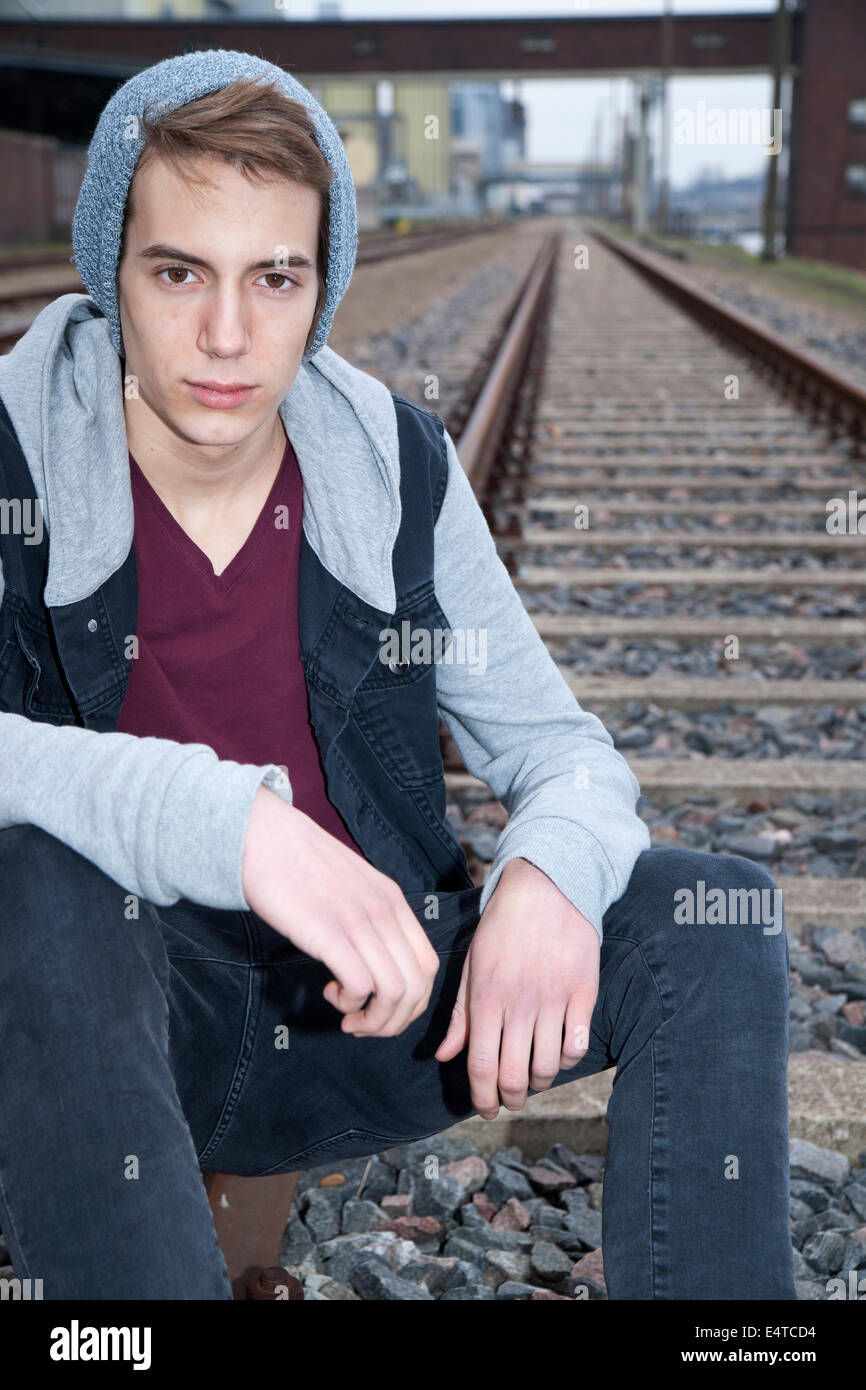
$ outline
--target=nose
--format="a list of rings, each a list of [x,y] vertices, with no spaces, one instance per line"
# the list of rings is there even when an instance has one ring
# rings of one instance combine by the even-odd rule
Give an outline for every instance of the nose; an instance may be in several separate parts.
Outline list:
[[[227,286],[214,288],[213,292],[203,302],[202,318],[197,345],[202,352],[220,357],[234,357],[248,352],[250,347],[248,313],[240,289]]]

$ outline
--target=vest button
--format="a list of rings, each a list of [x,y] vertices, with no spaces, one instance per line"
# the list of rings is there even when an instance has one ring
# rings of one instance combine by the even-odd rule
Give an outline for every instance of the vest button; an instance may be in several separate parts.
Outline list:
[[[89,631],[92,633],[96,631],[98,627],[97,619],[91,618],[88,622],[87,626]]]
[[[392,673],[400,675],[404,674],[409,668],[409,661],[401,662],[396,661],[392,658],[388,663],[389,669]]]

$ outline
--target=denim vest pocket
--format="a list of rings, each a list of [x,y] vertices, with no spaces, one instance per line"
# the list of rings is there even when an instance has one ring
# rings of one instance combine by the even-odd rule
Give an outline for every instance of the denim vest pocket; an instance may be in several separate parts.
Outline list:
[[[0,708],[5,711],[19,713],[36,720],[55,723],[75,723],[77,718],[71,694],[62,675],[49,634],[36,624],[25,621],[19,612],[14,612],[10,634],[0,649]]]
[[[443,774],[436,689],[436,671],[451,640],[448,621],[430,584],[426,584],[423,590],[399,607],[387,627],[380,632],[378,657],[355,693],[349,714],[388,777],[403,791],[441,785]]]

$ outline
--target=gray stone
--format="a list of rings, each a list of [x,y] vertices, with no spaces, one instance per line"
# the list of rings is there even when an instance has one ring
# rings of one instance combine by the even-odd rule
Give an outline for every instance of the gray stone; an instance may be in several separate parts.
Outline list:
[[[476,1264],[464,1259],[457,1258],[453,1271],[447,1274],[443,1281],[443,1288],[449,1291],[458,1288],[471,1286],[478,1287],[483,1283],[483,1270],[486,1266],[486,1260],[481,1264]]]
[[[806,1179],[791,1178],[790,1191],[792,1197],[796,1197],[803,1202],[815,1212],[825,1210],[829,1205],[829,1197],[825,1189],[813,1181]]]
[[[818,1301],[827,1299],[828,1294],[824,1285],[805,1279],[798,1279],[794,1281],[797,1301]]]
[[[531,1269],[539,1279],[545,1282],[554,1282],[570,1274],[574,1263],[572,1259],[552,1243],[539,1241],[532,1246],[530,1254]]]
[[[484,1272],[484,1282],[495,1289],[505,1280],[527,1281],[531,1271],[529,1254],[512,1251],[494,1249],[487,1252],[487,1266]]]
[[[567,1227],[569,1216],[568,1212],[552,1206],[544,1202],[539,1210],[534,1203],[530,1209],[532,1220],[532,1227],[547,1227],[561,1229]]]
[[[338,1235],[340,1230],[343,1199],[338,1189],[317,1189],[310,1190],[304,1217],[304,1222],[308,1232],[316,1243],[326,1241]]]
[[[795,1222],[792,1228],[792,1236],[801,1243],[816,1233],[830,1229],[837,1229],[842,1228],[849,1224],[850,1218],[838,1208],[832,1206],[823,1211],[810,1214],[801,1220]]]
[[[779,847],[773,837],[762,835],[742,835],[731,837],[726,843],[726,848],[729,853],[760,862],[766,862],[772,860],[779,852]]]
[[[582,1245],[589,1249],[598,1249],[602,1244],[602,1217],[601,1213],[588,1209],[579,1208],[569,1213],[569,1222],[566,1228],[569,1232],[575,1235]]]
[[[847,1181],[850,1170],[850,1163],[845,1155],[819,1146],[806,1140],[796,1138],[790,1140],[790,1172],[792,1178],[816,1178],[840,1187]]]
[[[608,1296],[605,1287],[585,1275],[583,1276],[570,1276],[566,1278],[561,1286],[561,1292],[571,1298],[582,1301],[594,1301],[607,1300]]]
[[[447,1256],[455,1256],[460,1260],[474,1264],[482,1271],[486,1267],[487,1261],[485,1250],[482,1246],[473,1244],[465,1238],[458,1236],[452,1236],[445,1243],[442,1253]]]
[[[858,1271],[860,1275],[866,1278],[866,1244],[861,1240],[855,1239],[850,1233],[846,1238],[843,1262],[840,1268],[840,1273],[845,1276],[851,1271]]]
[[[866,1185],[858,1182],[850,1182],[843,1190],[843,1194],[854,1209],[859,1217],[866,1221]]]
[[[823,988],[831,989],[840,982],[840,973],[829,965],[823,962],[818,958],[811,956],[797,961],[795,967],[799,972],[804,983],[809,986],[817,985]]]
[[[440,1297],[440,1301],[472,1301],[495,1300],[497,1295],[493,1289],[482,1284],[469,1287],[460,1287],[445,1291]]]
[[[839,863],[827,855],[816,854],[809,864],[809,875],[818,878],[844,878],[845,872]]]
[[[822,1274],[829,1275],[833,1274],[841,1268],[845,1257],[846,1239],[844,1234],[837,1230],[825,1230],[809,1237],[804,1244],[802,1254],[812,1267]]]
[[[490,1163],[499,1163],[516,1169],[524,1174],[528,1173],[531,1164],[526,1162],[521,1149],[516,1145],[498,1148],[491,1156]]]
[[[386,1213],[376,1204],[364,1199],[349,1198],[343,1205],[341,1231],[344,1234],[369,1232],[382,1229],[389,1219]]]
[[[856,836],[843,829],[836,829],[831,827],[817,831],[810,836],[811,843],[818,850],[829,854],[854,852],[860,847],[860,841]],[[828,959],[832,958],[828,954]]]
[[[844,993],[833,993],[814,1001],[813,1008],[816,1013],[823,1014],[837,1014],[847,1000],[847,995]]]
[[[589,1154],[576,1154],[564,1145],[558,1143],[553,1145],[550,1151],[550,1156],[554,1162],[575,1175],[581,1182],[598,1181],[602,1178],[604,1166],[604,1156]]]
[[[438,1134],[427,1138],[395,1146],[383,1152],[382,1159],[397,1169],[422,1166],[428,1154],[439,1158],[440,1165],[479,1153],[477,1146],[465,1136],[449,1136]]]
[[[485,1249],[498,1249],[510,1251],[529,1250],[534,1240],[528,1231],[515,1231],[498,1229],[488,1225],[484,1228],[462,1228],[454,1237],[478,1248]]]
[[[298,1216],[292,1215],[287,1223],[279,1253],[277,1263],[283,1265],[296,1265],[306,1258],[312,1250],[313,1244],[312,1236]]]
[[[804,1202],[795,1196],[791,1196],[789,1203],[789,1218],[792,1223],[806,1219],[812,1214],[812,1209]]]
[[[359,1195],[358,1190],[360,1182],[354,1186],[350,1195],[354,1197],[360,1197],[378,1204],[384,1196],[397,1192],[397,1172],[395,1168],[383,1162],[377,1155],[373,1160],[369,1173]]]
[[[338,1254],[326,1260],[319,1258],[318,1267],[322,1273],[334,1281],[351,1287],[353,1272],[358,1262],[367,1256],[370,1252],[362,1249]]]
[[[418,1186],[418,1178],[415,1172],[408,1168],[401,1169],[397,1180],[396,1191],[397,1195],[411,1195],[414,1209],[414,1203]]]
[[[862,1053],[866,1051],[866,1026],[856,1026],[843,1017],[837,1019],[837,1035],[839,1039],[853,1046]]]
[[[589,1210],[589,1188],[583,1187],[560,1194],[561,1207],[569,1214]]]
[[[353,1290],[349,1285],[328,1278],[318,1291],[321,1297],[330,1301],[360,1301],[360,1295]]]
[[[570,1252],[574,1250],[584,1253],[583,1245],[574,1231],[567,1226],[561,1227],[546,1226],[539,1224],[533,1224],[530,1228],[529,1233],[532,1238],[533,1242],[543,1241]]]
[[[460,1209],[460,1215],[462,1227],[487,1227],[489,1223],[476,1205],[472,1202],[466,1202]]]
[[[652,730],[642,725],[632,725],[624,728],[616,735],[615,742],[616,747],[625,749],[643,747],[652,742],[654,737]]]
[[[348,1252],[365,1251],[370,1249],[373,1238],[373,1233],[358,1232],[342,1234],[320,1243],[318,1247],[318,1252],[325,1260]],[[376,1244],[379,1248],[385,1244],[393,1244],[398,1238],[394,1232],[383,1232],[376,1234]]]
[[[491,1163],[491,1171],[485,1189],[486,1194],[494,1204],[502,1205],[512,1196],[522,1200],[535,1196],[531,1186],[526,1177],[516,1169],[499,1162]]]
[[[401,1270],[401,1276],[423,1285],[431,1292],[435,1292],[444,1286],[449,1275],[453,1274],[460,1262],[454,1257],[427,1256],[427,1258],[405,1265]],[[480,1271],[474,1271],[480,1278]]]
[[[496,1290],[496,1297],[500,1299],[515,1300],[528,1300],[536,1290],[538,1286],[516,1280],[504,1280]]]
[[[582,1182],[602,1181],[604,1172],[605,1160],[604,1155],[585,1153],[576,1154],[576,1162],[573,1170]]]
[[[374,1256],[368,1256],[365,1260],[359,1261],[353,1272],[352,1286],[362,1299],[384,1301],[432,1301],[432,1295],[429,1290],[407,1278],[402,1277],[389,1268],[385,1263]]]
[[[813,1035],[806,1023],[796,1022],[791,1022],[789,1032],[789,1052],[803,1052],[808,1051],[814,1047]]]
[[[442,1173],[439,1177],[429,1179],[425,1177],[416,1175],[414,1184],[413,1205],[414,1213],[419,1216],[431,1215],[440,1219],[452,1217],[466,1199],[465,1185],[458,1180]]]

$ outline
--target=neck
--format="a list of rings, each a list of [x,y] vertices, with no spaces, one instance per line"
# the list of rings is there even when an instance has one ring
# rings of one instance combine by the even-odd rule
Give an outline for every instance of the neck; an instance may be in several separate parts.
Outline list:
[[[249,436],[235,445],[197,445],[176,435],[142,400],[124,400],[128,448],[145,477],[180,524],[206,525],[244,505],[245,500],[267,495],[277,474],[285,449],[287,437],[278,411]]]

